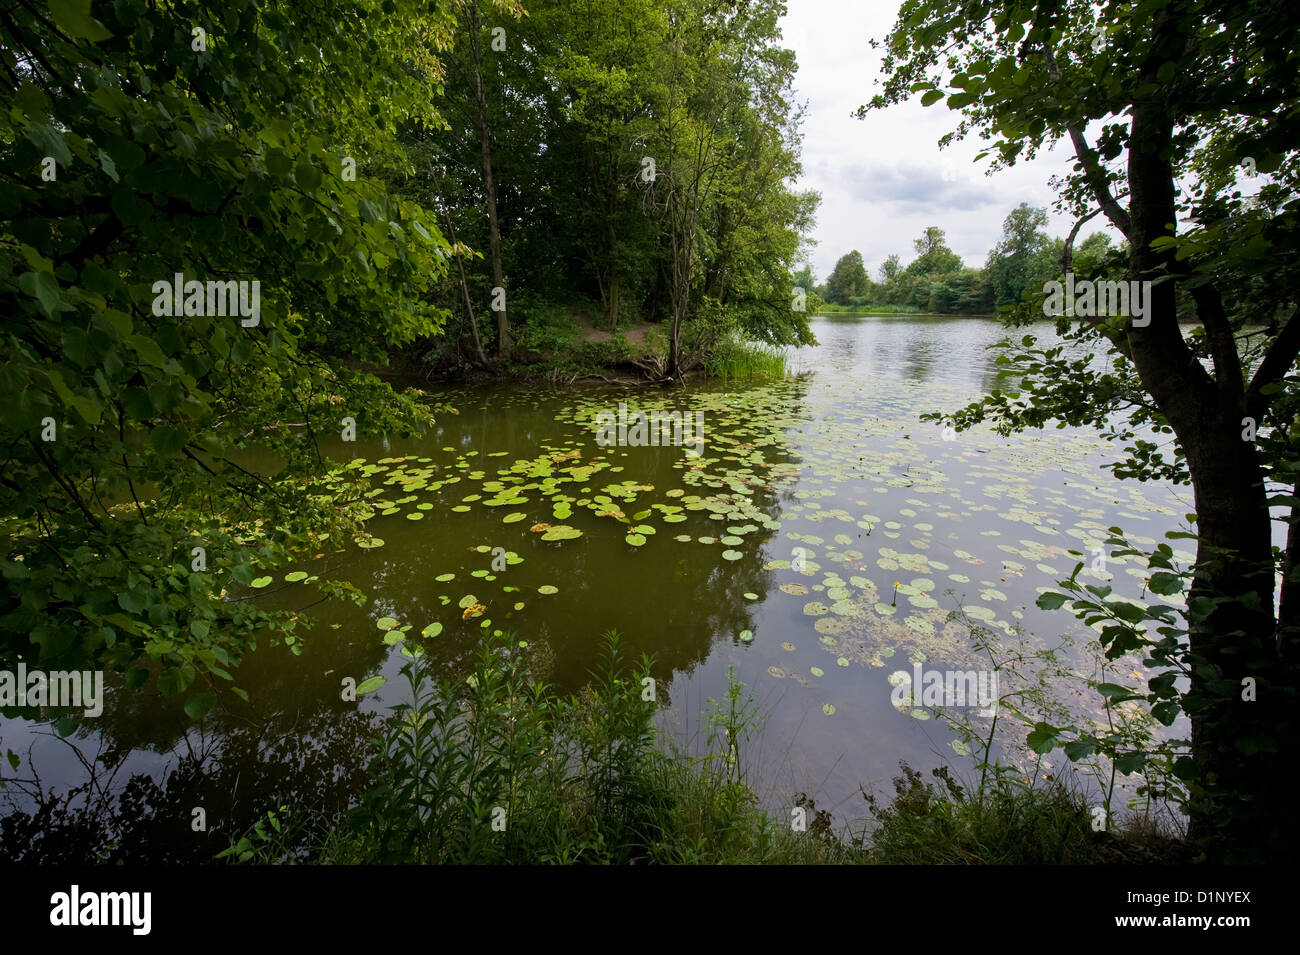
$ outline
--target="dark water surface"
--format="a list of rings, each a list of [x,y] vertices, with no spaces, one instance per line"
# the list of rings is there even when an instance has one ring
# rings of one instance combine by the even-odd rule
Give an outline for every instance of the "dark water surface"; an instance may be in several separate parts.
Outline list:
[[[104,714],[62,742],[46,727],[6,720],[0,741],[23,757],[22,777],[34,765],[47,792],[83,784],[97,752],[117,768],[117,782],[142,771],[160,780],[188,754],[207,769],[173,778],[165,804],[186,824],[191,806],[204,805],[214,824],[238,805],[266,808],[295,797],[343,800],[355,789],[376,715],[403,698],[402,657],[383,640],[382,617],[411,626],[410,637],[437,623],[425,649],[449,674],[467,672],[483,633],[500,629],[527,643],[537,673],[563,692],[579,689],[594,666],[602,632],[618,629],[629,656],[652,655],[663,728],[679,747],[699,753],[706,700],[724,696],[729,666],[759,700],[763,723],[741,756],[760,797],[776,810],[806,792],[841,819],[866,815],[859,788],[885,790],[901,759],[923,768],[945,760],[969,767],[945,724],[892,706],[890,675],[919,663],[940,669],[980,667],[967,627],[946,618],[957,606],[1013,646],[1018,628],[1030,645],[1054,644],[1066,632],[1080,640],[1064,658],[1078,674],[1095,672],[1087,631],[1067,614],[1036,609],[1035,597],[1075,567],[1068,550],[1090,552],[1118,524],[1139,544],[1155,545],[1191,511],[1189,490],[1117,481],[1099,466],[1120,451],[1092,432],[1069,428],[1002,438],[985,429],[950,435],[918,415],[953,408],[998,384],[989,344],[1006,334],[994,321],[911,317],[815,318],[818,346],[792,353],[791,377],[781,383],[687,388],[673,392],[575,391],[502,387],[447,392],[457,410],[421,440],[343,444],[324,448],[336,460],[364,459],[380,493],[367,528],[384,543],[265,573],[274,579],[245,598],[315,618],[298,656],[281,646],[251,653],[236,676],[251,702],[226,695],[200,726],[187,728],[178,705],[110,683]],[[600,447],[594,416],[619,403],[703,413],[705,446],[698,459],[681,447]],[[325,598],[308,583],[283,580],[292,571],[349,579],[372,598],[363,608]],[[1093,576],[1133,599],[1143,591],[1144,570],[1113,561]],[[341,679],[388,679],[358,704],[340,699]],[[571,528],[580,535],[545,542],[538,523]],[[1082,706],[1077,684],[1060,680],[1061,697]],[[515,555],[503,571],[492,569],[495,547]],[[610,509],[642,528],[638,540]],[[485,608],[466,621],[462,608]]]

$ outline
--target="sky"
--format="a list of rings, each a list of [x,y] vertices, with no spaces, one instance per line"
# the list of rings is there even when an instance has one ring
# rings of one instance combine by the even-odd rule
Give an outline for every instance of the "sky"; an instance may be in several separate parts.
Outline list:
[[[820,191],[822,198],[813,235],[817,243],[808,254],[818,282],[824,282],[840,256],[857,248],[874,280],[879,278],[879,267],[890,253],[898,253],[904,265],[916,256],[911,243],[931,224],[945,230],[948,245],[971,267],[980,267],[1001,235],[1003,219],[1021,200],[1048,210],[1050,235],[1065,237],[1073,223],[1051,211],[1054,195],[1048,179],[1067,172],[1073,159],[1069,143],[1060,143],[1032,160],[984,177],[987,161],[971,163],[985,144],[976,134],[941,151],[937,141],[957,126],[959,115],[941,103],[921,108],[918,94],[907,102],[858,120],[849,114],[875,94],[882,52],[870,49],[869,38],[884,39],[895,19],[900,0],[787,0],[788,12],[782,20],[783,45],[795,51],[800,66],[795,80],[796,100],[807,104],[803,146],[804,175],[795,187]],[[1079,239],[1095,230],[1089,222]]]

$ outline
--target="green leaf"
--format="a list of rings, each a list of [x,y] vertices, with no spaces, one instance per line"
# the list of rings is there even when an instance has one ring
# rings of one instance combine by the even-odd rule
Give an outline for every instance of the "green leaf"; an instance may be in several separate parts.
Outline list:
[[[314,192],[321,186],[322,178],[321,171],[308,161],[302,160],[295,168],[295,178],[299,186],[308,192]]]
[[[1095,687],[1102,696],[1113,700],[1119,698],[1130,699],[1137,698],[1131,689],[1121,685],[1110,683],[1100,683]]]
[[[48,316],[53,317],[61,300],[58,282],[53,273],[43,272],[26,272],[20,276],[17,283],[20,290],[37,299],[42,309]]]
[[[1095,741],[1087,740],[1077,740],[1066,744],[1062,749],[1068,759],[1074,762],[1092,755],[1096,751],[1097,745]]]
[[[191,694],[184,706],[185,711],[192,721],[198,721],[206,714],[217,701],[217,694],[212,692]]]
[[[1114,761],[1115,769],[1120,773],[1128,775],[1140,772],[1146,764],[1146,754],[1141,752],[1135,752],[1117,756]]]
[[[942,90],[930,90],[923,95],[921,99],[921,105],[926,108],[944,98],[945,94]]]
[[[386,683],[386,678],[381,675],[377,675],[366,680],[357,686],[356,693],[360,695],[375,691]]]
[[[1050,752],[1057,744],[1059,730],[1051,725],[1041,722],[1036,724],[1033,730],[1027,735],[1026,743],[1036,752],[1042,754]]]
[[[188,664],[178,667],[166,667],[159,673],[158,684],[160,692],[167,697],[174,696],[184,691],[193,680],[195,673],[194,668]]]
[[[48,4],[50,12],[59,28],[73,38],[101,41],[112,37],[112,33],[101,23],[90,16],[91,0],[49,0]]]
[[[1035,604],[1040,608],[1046,610],[1052,610],[1059,609],[1068,599],[1067,595],[1056,592],[1046,592],[1038,596]]]

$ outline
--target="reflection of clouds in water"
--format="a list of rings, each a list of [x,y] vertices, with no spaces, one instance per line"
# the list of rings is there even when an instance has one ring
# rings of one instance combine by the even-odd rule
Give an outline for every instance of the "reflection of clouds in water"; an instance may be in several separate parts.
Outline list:
[[[890,657],[930,659],[962,669],[977,659],[968,625],[947,620],[954,609],[1007,644],[1071,629],[1084,640],[1095,635],[1069,617],[1036,608],[1036,595],[1070,571],[1076,558],[1067,553],[1094,545],[1114,523],[1152,542],[1179,528],[1185,507],[1168,486],[1118,482],[1101,467],[1117,450],[1092,430],[1071,429],[1024,433],[1004,438],[981,425],[944,442],[941,428],[917,420],[921,412],[955,409],[994,385],[996,368],[985,348],[1007,333],[996,323],[960,319],[836,319],[815,323],[821,346],[796,353],[793,366],[813,372],[807,405],[812,419],[791,436],[793,453],[803,462],[800,479],[783,514],[783,536],[814,548],[822,565],[813,573],[792,574],[788,562],[769,561],[777,583],[772,600],[793,603],[791,613],[771,612],[771,618],[790,621],[773,636],[791,635],[804,673],[811,661],[849,659],[856,682],[832,691],[841,716],[893,728],[884,741],[876,731],[872,746],[887,750],[891,759],[861,751],[848,725],[824,751],[803,754],[810,774],[844,760],[863,769],[902,758],[927,762],[916,750],[908,727],[887,723],[868,674],[884,669]],[[1125,597],[1138,597],[1142,580],[1132,572],[1111,584]],[[829,614],[828,599],[846,583],[852,594],[842,615]],[[1055,336],[1047,327],[1030,330],[1045,341]],[[833,801],[842,794],[829,783],[824,796]],[[759,644],[770,631],[760,620]],[[905,581],[895,595],[893,581]]]

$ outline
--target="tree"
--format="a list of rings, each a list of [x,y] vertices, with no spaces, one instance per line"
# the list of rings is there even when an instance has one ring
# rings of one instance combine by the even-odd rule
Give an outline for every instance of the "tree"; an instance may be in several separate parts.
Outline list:
[[[1044,230],[1048,222],[1047,210],[1032,208],[1022,201],[1004,220],[1002,238],[990,252],[986,265],[986,271],[996,305],[1019,301],[1025,290],[1041,290],[1043,281],[1056,277],[1059,262],[1052,262],[1044,253],[1050,249],[1050,239]],[[1048,271],[1043,275],[1044,266]]]
[[[473,63],[474,98],[481,151],[481,168],[489,234],[489,257],[493,284],[491,308],[497,315],[497,355],[502,358],[510,356],[512,345],[507,305],[496,185],[493,172],[492,132],[485,89],[482,47],[482,28],[479,12],[479,0],[467,0],[469,15],[468,27]]]
[[[624,303],[624,289],[648,279],[643,266],[653,255],[637,183],[648,171],[644,164],[653,125],[644,96],[658,69],[658,54],[667,25],[664,16],[649,0],[577,4],[547,0],[531,4],[525,25],[527,42],[545,52],[537,65],[543,77],[552,81],[539,84],[552,119],[546,150],[569,159],[564,178],[570,186],[559,195],[572,195],[572,202],[562,202],[566,217],[580,225],[586,238],[579,246],[589,254],[584,265],[593,270],[609,329],[616,328]]]
[[[918,257],[906,267],[905,273],[912,275],[930,277],[952,273],[962,269],[962,259],[946,246],[944,230],[931,226],[926,228],[921,237],[914,241],[914,247]]]
[[[359,531],[364,501],[342,471],[331,494],[314,435],[339,430],[345,415],[361,434],[412,433],[430,423],[429,412],[347,361],[385,363],[388,349],[440,331],[446,314],[428,302],[429,287],[445,275],[448,246],[430,215],[386,185],[410,165],[397,136],[399,126],[431,115],[442,68],[432,51],[448,44],[454,25],[446,14],[410,0],[321,0],[308,10],[281,0],[229,0],[194,17],[167,4],[126,0],[111,4],[20,5],[0,16],[6,110],[0,118],[0,352],[0,529],[5,587],[0,592],[0,658],[46,669],[115,669],[135,688],[152,679],[168,697],[187,692],[186,712],[196,719],[214,702],[213,680],[226,680],[255,640],[297,645],[295,615],[225,598],[265,568],[326,540],[344,543]],[[255,443],[284,463],[274,476],[250,465],[244,449]],[[344,582],[321,581],[326,593],[361,598]]]
[[[959,134],[979,130],[1002,167],[1067,138],[1077,163],[1060,188],[1060,206],[1082,220],[1101,213],[1128,240],[1128,279],[1150,283],[1145,315],[1117,315],[1066,331],[1108,362],[1071,361],[1055,349],[1021,350],[1025,395],[996,393],[951,419],[961,426],[987,416],[1006,429],[1041,425],[1050,419],[1100,426],[1133,441],[1116,474],[1186,478],[1194,489],[1197,553],[1187,612],[1188,643],[1181,655],[1191,683],[1184,695],[1163,675],[1152,680],[1145,697],[1166,724],[1177,714],[1160,703],[1179,704],[1191,719],[1191,759],[1176,767],[1192,784],[1189,838],[1213,859],[1266,857],[1295,844],[1295,816],[1278,781],[1295,758],[1300,572],[1300,527],[1295,520],[1300,464],[1291,429],[1297,394],[1292,370],[1300,349],[1295,238],[1300,220],[1300,126],[1285,119],[1300,106],[1300,52],[1294,45],[1300,14],[1295,5],[1268,0],[1244,6],[1208,0],[1153,0],[1147,3],[1025,0],[1007,3],[918,0],[886,39],[886,87],[862,112],[901,101],[917,90],[926,106],[943,99],[964,114]],[[1275,553],[1271,543],[1270,489],[1280,485],[1294,490],[1273,500],[1290,512],[1286,548]],[[1244,166],[1272,175],[1255,200],[1245,198],[1235,183]],[[1184,330],[1176,321],[1179,290],[1193,300],[1203,331]],[[1174,434],[1171,457],[1135,434],[1140,426]],[[1107,652],[1131,651],[1134,631],[1118,627]],[[1282,570],[1280,609],[1275,613],[1274,576]],[[1246,321],[1265,322],[1262,334],[1243,334]],[[1250,681],[1256,702],[1243,702],[1242,681]]]
[[[887,284],[892,283],[901,272],[902,268],[900,257],[896,254],[891,254],[885,259],[880,268],[881,284]]]
[[[851,299],[865,294],[869,281],[861,254],[856,249],[840,257],[826,282],[827,292],[827,300],[833,304],[848,305]]]
[[[648,155],[655,160],[655,173],[644,186],[647,208],[653,210],[660,224],[661,262],[671,321],[667,375],[677,379],[688,369],[682,346],[682,327],[696,309],[721,320],[713,334],[728,326],[780,344],[812,342],[806,314],[792,310],[791,271],[818,197],[791,192],[785,181],[797,175],[798,113],[792,113],[790,88],[795,66],[793,55],[778,46],[780,2],[765,0],[759,3],[698,6],[686,1],[667,7],[668,28],[659,58],[660,74],[647,93],[655,122]]]

